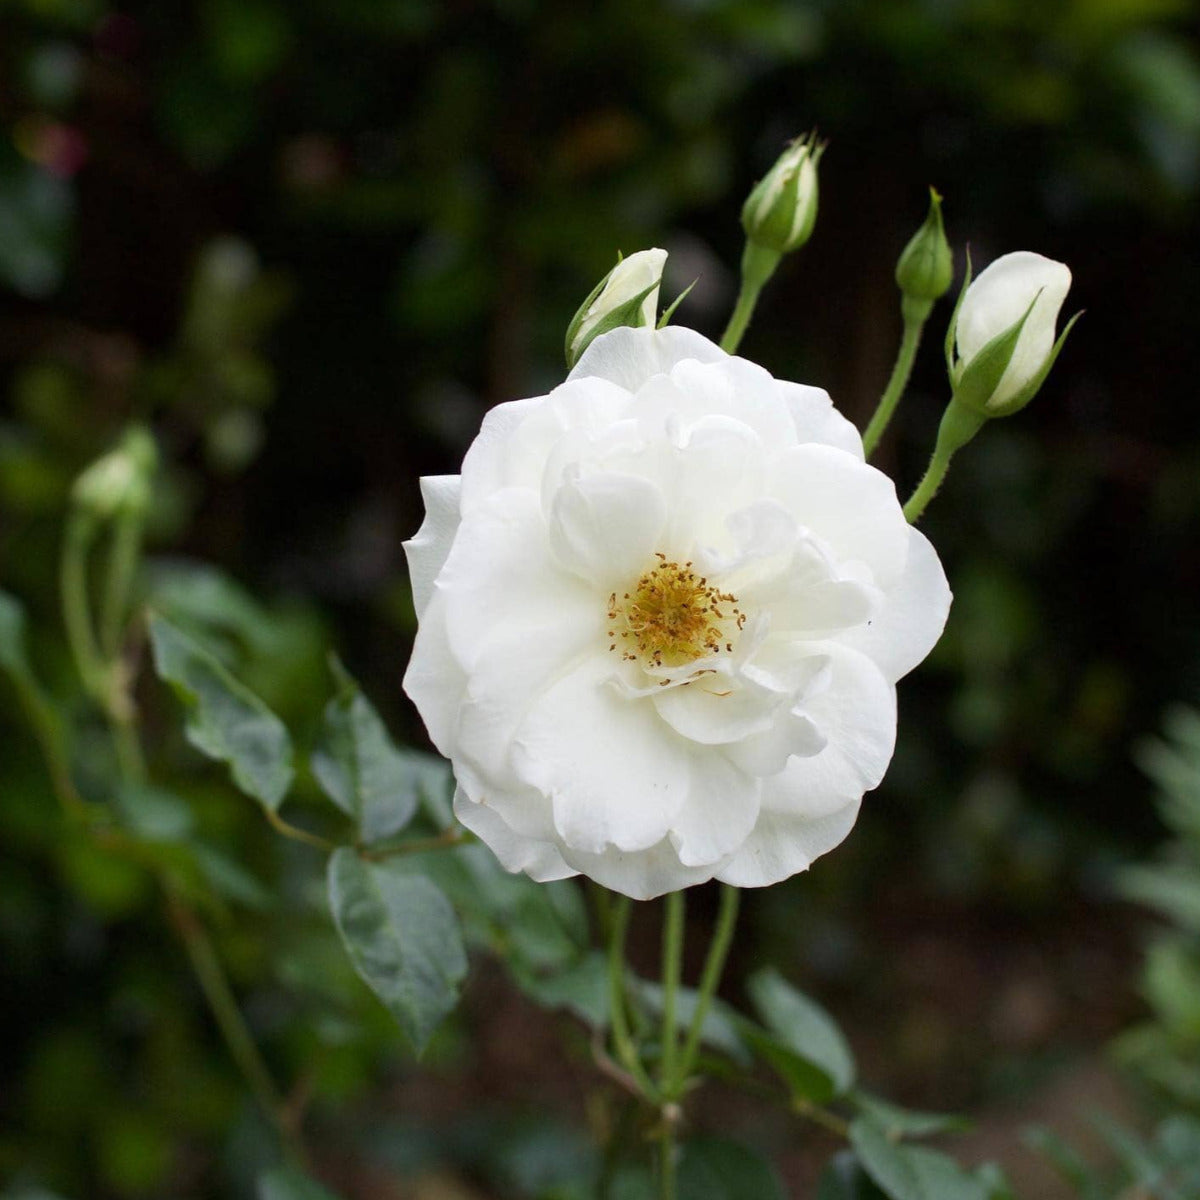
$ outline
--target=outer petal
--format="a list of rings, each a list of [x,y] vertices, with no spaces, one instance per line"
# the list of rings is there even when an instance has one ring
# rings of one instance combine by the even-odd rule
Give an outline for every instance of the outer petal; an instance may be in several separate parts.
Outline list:
[[[462,824],[478,836],[494,853],[506,870],[513,872],[524,872],[537,882],[547,882],[572,876],[579,872],[566,864],[558,850],[553,844],[532,839],[515,833],[494,808],[474,801],[460,788],[455,792],[454,805],[455,815]]]
[[[839,563],[860,560],[871,568],[876,585],[887,589],[902,575],[907,553],[907,526],[891,480],[881,472],[832,447],[814,444],[796,447],[779,456],[774,464],[770,490],[799,522],[821,538]]]
[[[606,595],[563,570],[551,554],[538,496],[531,492],[509,490],[495,495],[488,506],[466,516],[439,580],[437,592],[445,596],[446,641],[469,681],[458,712],[454,742],[458,756],[468,756],[484,773],[492,773],[503,786],[511,785],[510,758],[512,739],[527,710],[579,656],[605,652]]]
[[[531,706],[513,741],[513,762],[519,776],[527,785],[552,798],[555,824],[564,845],[588,853],[600,853],[611,847],[626,851],[645,850],[665,837],[689,792],[693,749],[656,717],[653,706],[644,700],[630,701],[608,682],[613,668],[601,653],[564,672]]]
[[[759,816],[762,784],[716,753],[708,753],[694,757],[687,799],[673,823],[670,838],[684,867],[712,866],[727,857],[741,845],[752,831]]]
[[[668,892],[705,882],[713,877],[714,869],[711,865],[684,867],[674,846],[667,837],[653,846],[640,852],[626,852],[611,848],[605,853],[591,854],[566,845],[562,847],[563,858],[575,869],[604,886],[638,900],[649,900]]]
[[[870,622],[841,636],[838,641],[869,656],[880,668],[887,679],[894,683],[922,662],[938,640],[946,622],[952,597],[941,563],[928,539],[917,529],[910,527],[908,557],[903,574],[897,584],[887,593],[883,607]]]
[[[811,757],[791,757],[783,771],[764,780],[761,816],[752,833],[716,877],[741,886],[766,886],[806,868],[814,858],[839,843],[853,825],[863,793],[878,785],[891,758],[895,734],[895,691],[869,659],[828,642],[833,675],[829,689],[807,702],[805,711],[828,741],[824,750]]]
[[[716,873],[716,878],[733,886],[746,887],[768,886],[807,869],[816,858],[837,846],[853,828],[862,801],[854,800],[842,808],[818,818],[811,818],[780,812],[764,812],[750,837],[731,861]]]
[[[425,518],[418,532],[404,544],[409,569],[416,615],[421,620],[431,597],[434,582],[446,559],[459,524],[460,476],[444,475],[421,478],[420,486],[426,512]]]
[[[785,381],[774,381],[776,389],[790,410],[796,433],[796,441],[800,443],[816,442],[834,446],[863,460],[864,456],[861,437],[856,426],[835,409],[829,394],[823,389]]]
[[[669,326],[662,330],[619,328],[600,336],[592,342],[568,376],[568,381],[594,377],[610,381],[634,393],[653,376],[669,372],[677,363],[691,358],[701,362],[717,362],[728,357],[718,346],[692,330],[677,326]]]
[[[403,689],[416,706],[421,715],[433,744],[446,758],[453,755],[456,743],[456,726],[466,687],[466,674],[450,649],[445,626],[445,597],[435,587],[433,597],[427,605],[419,626],[410,661],[403,680]]]

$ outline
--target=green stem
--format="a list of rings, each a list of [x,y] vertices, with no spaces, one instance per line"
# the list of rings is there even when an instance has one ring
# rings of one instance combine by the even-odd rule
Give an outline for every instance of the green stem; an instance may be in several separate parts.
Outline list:
[[[719,343],[722,350],[730,354],[736,353],[756,306],[760,293],[779,263],[781,255],[747,240],[742,258],[740,287],[734,310]]]
[[[670,1120],[664,1118],[659,1135],[659,1200],[676,1200],[676,1171],[674,1125]]]
[[[625,978],[625,940],[631,909],[631,899],[622,895],[615,899],[608,951],[608,978],[610,1009],[610,1019],[614,1048],[618,1059],[635,1081],[647,1100],[657,1101],[658,1093],[643,1065],[629,1030],[626,1011]]]
[[[64,538],[60,570],[61,603],[68,641],[76,667],[86,691],[97,697],[102,696],[104,671],[95,639],[88,598],[87,555],[94,528],[88,519],[75,515],[68,522]]]
[[[115,525],[110,546],[108,568],[100,628],[100,642],[104,655],[113,659],[118,652],[129,600],[140,559],[143,528],[143,513],[139,510],[133,510],[120,515]]]
[[[722,883],[717,921],[700,981],[696,1005],[679,1062],[673,1089],[676,1093],[683,1088],[691,1072],[700,1044],[704,1022],[722,975],[736,926],[740,895],[738,888]]]
[[[932,302],[913,302],[907,296],[902,299],[903,331],[900,346],[891,376],[874,414],[863,435],[863,446],[866,457],[870,457],[883,435],[907,386],[925,323],[932,308]]]
[[[934,451],[927,469],[919,484],[902,509],[905,517],[910,524],[915,524],[938,491],[948,471],[953,455],[973,438],[986,422],[987,418],[979,415],[956,399],[952,398],[944,413],[938,432]]]
[[[229,1051],[266,1116],[287,1136],[280,1120],[282,1099],[257,1046],[245,1023],[210,936],[195,915],[180,899],[170,884],[164,878],[168,904],[175,926],[183,941],[195,975]]]
[[[663,963],[662,976],[663,998],[660,1071],[660,1090],[666,1099],[675,1099],[677,1038],[677,1001],[681,972],[686,905],[684,891],[672,891],[666,896],[663,932]]]
[[[460,826],[451,826],[439,834],[411,840],[380,848],[356,846],[356,851],[361,858],[371,861],[382,861],[394,857],[446,848],[451,848],[474,841],[474,835]],[[281,833],[316,846],[324,850],[337,848],[334,843],[292,825],[277,816],[271,822]]]
[[[54,711],[36,684],[15,675],[14,680],[19,700],[26,714],[42,752],[54,792],[65,816],[73,820],[87,821],[104,810],[84,800],[76,787],[71,774],[69,757],[63,736],[62,728]]]

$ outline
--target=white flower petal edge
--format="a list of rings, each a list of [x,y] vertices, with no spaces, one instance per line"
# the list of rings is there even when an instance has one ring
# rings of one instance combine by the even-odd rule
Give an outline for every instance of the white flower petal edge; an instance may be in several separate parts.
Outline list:
[[[905,523],[891,481],[863,461],[860,437],[820,390],[781,381],[686,329],[621,329],[595,339],[562,385],[549,394],[494,408],[464,461],[462,474],[421,481],[428,516],[407,548],[420,627],[404,685],[457,777],[455,812],[511,869],[543,881],[580,873],[640,900],[714,878],[744,886],[766,886],[806,868],[850,832],[864,793],[878,785],[891,758],[896,728],[895,682],[929,653],[946,620],[951,594],[929,541]]]

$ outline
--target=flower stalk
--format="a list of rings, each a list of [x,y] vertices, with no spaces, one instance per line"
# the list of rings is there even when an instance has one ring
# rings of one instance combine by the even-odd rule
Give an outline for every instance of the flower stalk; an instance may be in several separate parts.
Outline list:
[[[747,241],[742,258],[740,287],[734,310],[719,343],[721,349],[730,354],[736,353],[754,312],[760,295],[782,258],[781,254],[754,241]]]
[[[903,331],[898,354],[888,383],[876,409],[863,435],[864,454],[869,459],[884,434],[907,387],[925,324],[932,307],[932,302],[912,301],[906,296],[902,303]]]

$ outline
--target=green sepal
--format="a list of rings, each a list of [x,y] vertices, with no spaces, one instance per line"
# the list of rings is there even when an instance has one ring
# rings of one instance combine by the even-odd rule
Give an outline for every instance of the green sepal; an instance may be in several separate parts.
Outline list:
[[[953,396],[956,401],[986,417],[1006,415],[1009,410],[1006,404],[1004,413],[997,412],[989,403],[1009,366],[1022,332],[1043,290],[1038,290],[1020,319],[986,343],[965,367],[959,366],[959,377],[953,388]]]
[[[581,323],[579,314],[568,331],[566,354],[568,369],[572,369],[593,340],[602,334],[620,327],[642,327],[641,316],[641,307],[648,296],[660,286],[660,281],[656,281],[641,292],[609,311],[590,332],[578,347],[572,356],[571,339],[578,329],[577,321]],[[599,288],[585,304],[584,311],[599,294]],[[608,279],[607,275],[600,286],[601,290]]]
[[[679,306],[699,281],[698,277],[690,283],[663,312],[657,324],[656,328],[661,330],[669,324],[672,317]]]
[[[935,447],[935,454],[949,457],[969,443],[979,432],[987,422],[987,418],[974,409],[963,404],[953,396],[944,411],[939,427]]]
[[[988,407],[988,417],[1002,417],[1011,415],[1026,406],[1037,394],[1053,366],[1063,346],[1068,335],[1078,320],[1083,314],[1083,309],[1074,314],[1063,329],[1039,372],[1030,379],[1022,389],[1002,405]]]
[[[905,297],[932,303],[941,298],[950,288],[953,278],[953,260],[951,248],[945,235],[941,209],[942,196],[930,186],[930,206],[925,221],[905,246],[898,260],[895,271],[896,282]]]
[[[610,270],[598,282],[579,307],[567,327],[564,343],[564,355],[568,368],[573,367],[572,354],[572,343],[589,309],[599,296],[610,278],[612,271]],[[623,258],[619,252],[617,266]]]
[[[966,261],[964,278],[947,329],[944,342],[944,352],[947,371],[952,391],[956,384],[954,354],[958,319],[961,307],[972,278],[972,266],[969,245],[965,252]]]

